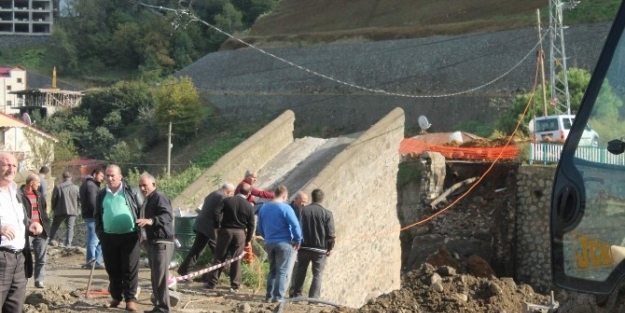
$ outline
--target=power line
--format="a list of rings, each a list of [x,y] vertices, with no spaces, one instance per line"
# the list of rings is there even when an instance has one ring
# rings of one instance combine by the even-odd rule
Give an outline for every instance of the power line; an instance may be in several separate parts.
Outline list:
[[[330,81],[356,89],[368,92],[392,96],[414,98],[435,98],[450,97],[472,92],[486,87],[492,84],[506,76],[523,63],[529,56],[533,54],[544,38],[546,34],[546,32],[541,38],[537,44],[514,66],[494,79],[476,87],[461,91],[444,94],[434,95],[416,95],[400,93],[379,89],[375,89],[348,82],[310,69],[278,56],[243,40],[199,18],[189,11],[185,10],[180,10],[159,6],[155,6],[136,1],[136,3],[151,8],[164,10],[176,13],[177,20],[183,17],[189,17],[189,22],[195,21],[199,22],[220,33],[232,39],[261,53],[273,58],[290,66]]]

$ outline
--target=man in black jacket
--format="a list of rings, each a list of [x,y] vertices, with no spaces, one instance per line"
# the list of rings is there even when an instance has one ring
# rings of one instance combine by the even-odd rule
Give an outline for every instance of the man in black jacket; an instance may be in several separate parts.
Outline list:
[[[4,274],[0,276],[0,306],[2,312],[22,312],[25,298],[27,279],[32,277],[33,264],[28,237],[39,235],[43,230],[41,224],[30,220],[17,196],[18,188],[14,180],[17,169],[17,160],[12,154],[0,151],[0,207],[4,208],[0,212],[0,267]]]
[[[224,199],[233,195],[234,187],[231,183],[224,183],[221,188],[210,193],[205,199],[202,208],[195,221],[193,229],[196,235],[193,244],[185,258],[177,270],[180,275],[187,275],[189,269],[194,267],[199,256],[207,245],[214,255],[216,244],[216,229],[213,224],[215,208],[220,205]]]
[[[214,218],[214,225],[218,229],[217,244],[215,251],[214,260],[213,264],[219,264],[225,262],[229,251],[232,257],[240,255],[246,246],[250,246],[254,228],[254,206],[246,200],[251,191],[251,187],[248,183],[243,183],[236,196],[227,198],[215,209]],[[241,260],[237,260],[230,265],[230,278],[231,292],[237,292],[241,282]],[[210,289],[214,289],[218,282],[222,267],[209,273],[205,288]]]
[[[81,214],[86,226],[86,260],[85,267],[90,267],[89,262],[95,259],[95,268],[102,269],[104,268],[102,257],[102,251],[96,234],[94,214],[96,206],[96,199],[97,195],[100,190],[100,185],[104,178],[104,172],[100,167],[92,171],[91,175],[86,177],[85,182],[80,187],[79,191],[81,207]]]
[[[330,255],[335,243],[335,233],[334,222],[332,213],[321,205],[325,196],[321,189],[314,189],[311,194],[313,203],[302,208],[300,212],[300,223],[303,235],[303,240],[300,248],[298,252],[297,267],[295,274],[295,282],[292,291],[291,297],[300,297],[308,266],[312,261],[312,271],[313,277],[309,292],[309,298],[319,298],[320,294],[323,271],[326,263],[326,258]]]
[[[35,288],[44,288],[45,267],[47,248],[47,234],[46,229],[50,228],[50,220],[47,211],[47,205],[44,197],[38,190],[40,182],[39,174],[31,173],[27,177],[25,183],[20,189],[18,195],[24,207],[27,217],[33,222],[38,222],[43,226],[42,233],[37,236],[31,238],[31,244],[34,255],[35,262],[34,266]]]
[[[173,242],[174,236],[174,232],[172,224],[172,210],[170,201],[163,193],[156,189],[156,183],[154,177],[148,173],[144,173],[140,176],[139,183],[140,190],[146,198],[146,202],[142,213],[137,221],[137,226],[142,227],[142,237],[145,232],[145,237],[148,256],[151,272],[151,281],[154,298],[154,308],[150,311],[145,311],[154,313],[158,312],[166,313],[170,312],[170,302],[167,284],[169,264],[173,256],[174,248]]]
[[[107,187],[98,193],[96,200],[96,209],[94,215],[96,227],[96,233],[101,243],[104,261],[109,279],[109,287],[112,300],[107,307],[116,308],[120,306],[122,299],[126,300],[126,311],[136,311],[136,295],[138,284],[138,277],[140,250],[139,244],[140,236],[139,228],[136,224],[144,198],[139,189],[122,181],[121,169],[116,165],[109,165],[104,173],[107,180]]]

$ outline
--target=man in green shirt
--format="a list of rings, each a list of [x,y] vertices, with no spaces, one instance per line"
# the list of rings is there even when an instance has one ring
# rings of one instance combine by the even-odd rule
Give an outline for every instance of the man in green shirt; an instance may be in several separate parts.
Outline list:
[[[136,294],[138,283],[138,277],[140,250],[139,244],[140,240],[140,230],[136,225],[136,221],[140,214],[140,210],[145,199],[137,186],[131,186],[122,181],[121,169],[116,165],[109,165],[105,172],[107,187],[99,192],[96,199],[96,208],[94,215],[97,235],[101,243],[104,262],[109,279],[110,294],[113,299],[107,307],[118,308],[124,299],[126,303],[126,311],[136,311]]]

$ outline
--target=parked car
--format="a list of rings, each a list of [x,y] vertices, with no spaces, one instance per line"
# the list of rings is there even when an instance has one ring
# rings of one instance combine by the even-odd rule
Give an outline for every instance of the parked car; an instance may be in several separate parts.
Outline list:
[[[543,116],[534,118],[530,123],[529,127],[534,136],[534,140],[538,142],[545,141],[564,141],[567,137],[575,119],[575,115],[551,115],[549,116]],[[586,125],[584,131],[580,140],[579,145],[584,146],[590,146],[597,147],[599,143],[599,134],[588,125]]]

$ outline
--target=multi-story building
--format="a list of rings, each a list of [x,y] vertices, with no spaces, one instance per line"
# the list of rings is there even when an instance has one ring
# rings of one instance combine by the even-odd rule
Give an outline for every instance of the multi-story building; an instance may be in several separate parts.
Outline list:
[[[19,113],[19,109],[15,110],[18,106],[23,105],[23,97],[16,94],[12,94],[12,92],[26,90],[27,84],[26,77],[27,79],[27,74],[26,69],[20,66],[6,67],[0,66],[0,112],[11,114],[14,113]]]
[[[0,0],[0,35],[10,34],[29,35],[50,35],[56,13],[53,3],[58,3],[58,1],[48,0]]]

